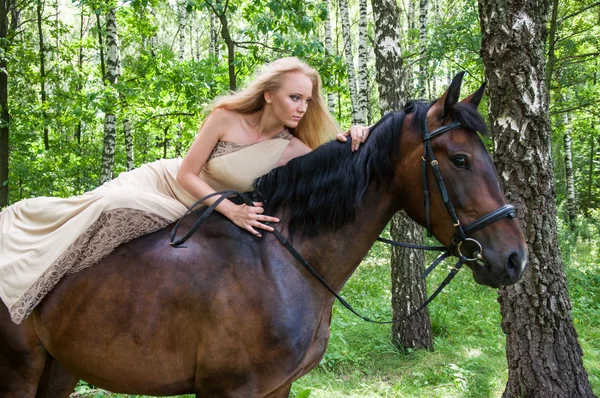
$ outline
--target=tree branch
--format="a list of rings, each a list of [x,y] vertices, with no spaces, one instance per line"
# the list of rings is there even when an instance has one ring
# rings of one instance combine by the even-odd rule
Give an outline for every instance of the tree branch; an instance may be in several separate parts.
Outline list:
[[[568,108],[557,110],[553,110],[549,112],[550,115],[554,115],[571,112],[577,110],[585,108],[589,106],[594,105],[600,103],[600,100],[595,100],[597,101],[593,101],[581,104]]]
[[[593,52],[595,53],[590,53],[577,55],[569,56],[558,59],[557,61],[561,62],[567,60],[573,59],[577,59],[589,57],[594,57],[600,55],[600,52]]]
[[[140,125],[142,125],[153,119],[165,117],[180,116],[188,116],[192,117],[197,115],[194,113],[179,112],[175,112],[173,113],[159,114],[151,116],[139,122],[135,125],[135,129],[136,128]]]
[[[567,19],[571,18],[584,12],[591,8],[598,6],[600,6],[600,1],[599,1],[572,13],[562,17],[560,19],[558,22],[559,25]]]
[[[250,48],[246,45],[259,45],[277,52],[284,53],[288,53],[288,51],[284,49],[272,47],[266,44],[261,42],[249,41],[244,41],[240,42],[234,41],[234,45],[241,48],[248,49]]]

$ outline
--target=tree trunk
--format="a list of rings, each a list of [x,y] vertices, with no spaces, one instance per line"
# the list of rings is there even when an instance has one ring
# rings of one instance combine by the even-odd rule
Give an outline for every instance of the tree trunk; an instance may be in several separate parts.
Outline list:
[[[8,206],[9,202],[8,198],[9,182],[9,122],[8,99],[8,72],[7,57],[3,56],[0,59],[0,154],[0,209]],[[8,15],[11,7],[9,0],[0,0],[0,47],[5,54],[8,53],[7,48],[9,45],[7,38],[9,21]]]
[[[101,76],[103,83],[105,83],[106,75],[106,67],[104,55],[104,48],[101,22],[100,15],[98,12],[96,15],[96,22],[98,34],[99,51],[100,59],[100,64]]]
[[[554,67],[556,60],[555,52],[556,40],[557,25],[558,5],[558,0],[552,0],[552,10],[550,26],[550,30],[548,48],[548,60],[546,68],[546,85],[549,91],[551,88],[551,84],[552,78],[554,71]]]
[[[402,89],[403,67],[403,62],[399,45],[400,39],[400,32],[398,16],[399,12],[395,0],[372,0],[372,5],[375,22],[375,47],[377,78],[380,97],[381,114],[398,109],[403,105],[406,97]],[[398,318],[408,314],[426,299],[426,283],[420,277],[423,266],[423,253],[414,251],[410,252],[402,248],[394,249],[391,263],[392,283],[392,302],[394,317]],[[401,323],[395,324],[392,329],[392,336],[394,344],[401,349],[414,348],[432,348],[431,325],[429,315],[426,311]],[[391,224],[392,239],[413,243],[422,244],[423,236],[420,227],[410,220],[402,213],[398,213],[393,218]]]
[[[593,133],[595,130],[595,125],[593,121],[591,123],[591,129],[592,133],[590,136],[590,145],[589,168],[588,175],[587,192],[587,196],[585,212],[586,216],[590,215],[589,214],[589,209],[591,208],[592,194],[592,190],[594,171],[595,147],[596,138]]]
[[[415,7],[415,2],[419,0],[408,0],[408,10],[406,14],[407,25],[407,30],[405,34],[406,39],[405,41],[406,49],[410,54],[415,50],[413,47],[413,33],[415,29],[415,22],[416,18]],[[413,71],[411,67],[403,67],[403,83],[404,85],[403,90],[408,97],[412,97],[414,92],[413,75]]]
[[[230,86],[230,90],[234,91],[237,87],[235,68],[235,43],[230,35],[228,22],[226,13],[227,13],[228,0],[223,5],[221,0],[214,0],[214,2],[207,0],[205,0],[206,4],[210,7],[214,14],[219,20],[221,24],[221,34],[227,46],[228,54],[228,66]]]
[[[218,22],[214,13],[210,11],[210,46],[211,54],[217,59],[219,58],[218,37],[218,25],[217,27]]]
[[[331,13],[330,4],[329,0],[325,0],[325,5],[328,11],[327,17],[325,21],[325,47],[326,51],[329,56],[333,55],[332,36],[331,23],[331,19],[330,17]],[[328,106],[329,112],[333,114],[335,110],[335,94],[329,91],[327,95],[328,102]]]
[[[42,17],[44,4],[44,0],[38,0],[36,9],[39,45],[40,67],[40,85],[41,105],[42,115],[43,135],[44,145],[46,150],[49,150],[49,142],[48,119],[46,108],[46,82],[45,59],[45,52],[43,32],[42,21]]]
[[[424,255],[423,251],[397,247],[392,247],[392,301],[395,317],[400,317],[411,313],[416,310],[427,297],[426,286],[425,282],[420,278],[423,271]],[[426,308],[410,318],[392,325],[392,341],[396,347],[402,351],[421,348],[433,349],[432,328],[428,309]],[[390,232],[393,239],[418,244],[423,244],[423,233],[421,227],[415,223],[402,211],[394,216],[391,221]]]
[[[185,52],[185,34],[186,24],[187,10],[186,8],[187,4],[187,0],[178,0],[177,4],[179,20],[179,61],[183,63]]]
[[[548,1],[528,2],[517,0],[478,0],[482,37],[481,53],[489,86],[489,112],[494,142],[494,158],[499,174],[503,179],[508,200],[515,205],[528,243],[529,253],[529,265],[521,281],[514,285],[499,289],[499,300],[502,316],[502,328],[507,338],[508,381],[503,397],[594,397],[582,361],[582,355],[570,311],[571,307],[557,235],[555,192],[548,107],[548,89],[546,84],[544,50],[548,5]]]
[[[78,77],[79,81],[83,81],[83,48],[84,26],[84,9],[83,4],[81,8],[80,23],[79,47],[78,56]],[[78,144],[81,144],[82,124],[81,117],[79,117],[75,134]],[[82,84],[78,82],[75,88],[77,94],[80,94],[82,89]],[[81,100],[78,104],[82,105]]]
[[[101,184],[113,179],[114,158],[116,142],[116,99],[110,94],[108,94],[107,108],[105,114],[104,142],[101,173]],[[107,31],[107,35],[106,39],[107,43],[107,71],[106,78],[112,85],[116,84],[120,73],[120,60],[118,42],[115,7],[112,7],[108,10],[106,27]]]
[[[367,125],[367,119],[368,97],[367,54],[367,0],[359,0],[359,7],[360,11],[359,16],[359,35],[358,58],[358,105],[356,118],[355,122],[358,124]]]
[[[567,191],[567,210],[570,228],[574,229],[576,214],[576,203],[574,183],[574,176],[572,159],[571,130],[572,130],[569,118],[568,113],[564,113],[564,120],[565,129],[564,138],[564,150],[565,172],[565,179]]]
[[[341,18],[341,22],[344,39],[344,50],[346,58],[346,62],[348,75],[348,83],[352,106],[352,116],[353,124],[359,123],[360,115],[360,110],[357,91],[356,88],[356,82],[353,56],[352,51],[352,40],[351,36],[348,6],[347,0],[339,0],[339,6]]]
[[[398,19],[399,15],[398,7],[394,0],[372,0],[372,4],[375,27],[375,42],[376,80],[378,84],[378,88],[380,100],[380,106],[382,115],[390,111],[400,109],[406,100],[402,87],[403,70],[404,68],[401,49],[399,45],[400,41],[400,31]]]
[[[134,168],[134,159],[133,140],[132,136],[130,119],[128,117],[123,119],[123,128],[125,141],[126,151],[126,166],[128,171],[133,170]]]
[[[420,0],[420,8],[419,19],[420,23],[419,30],[420,28],[419,45],[419,71],[417,93],[417,97],[421,98],[425,98],[426,94],[427,74],[427,42],[426,29],[428,0]]]

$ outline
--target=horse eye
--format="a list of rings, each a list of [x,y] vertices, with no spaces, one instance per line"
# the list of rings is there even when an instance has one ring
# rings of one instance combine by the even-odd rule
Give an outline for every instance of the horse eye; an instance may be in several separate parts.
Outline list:
[[[464,156],[456,156],[452,158],[452,161],[455,166],[461,168],[468,168],[468,162],[466,157]]]

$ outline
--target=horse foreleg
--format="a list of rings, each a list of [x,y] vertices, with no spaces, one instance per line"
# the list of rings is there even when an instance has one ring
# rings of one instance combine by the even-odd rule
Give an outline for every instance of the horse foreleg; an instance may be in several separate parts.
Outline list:
[[[0,301],[0,397],[7,398],[31,398],[35,396],[39,380],[42,374],[46,358],[46,352],[36,335],[32,319],[28,318],[20,325],[14,324],[10,319],[7,308]]]
[[[43,373],[38,385],[37,393],[36,393],[35,398],[67,398],[73,391],[79,379],[62,367],[55,359],[48,355],[46,361]]]

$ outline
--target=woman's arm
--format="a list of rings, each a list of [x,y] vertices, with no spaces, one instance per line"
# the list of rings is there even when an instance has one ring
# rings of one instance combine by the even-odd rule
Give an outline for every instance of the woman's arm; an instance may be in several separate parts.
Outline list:
[[[196,198],[201,198],[216,191],[200,178],[200,173],[217,143],[227,129],[231,124],[232,117],[231,112],[223,109],[217,109],[211,113],[201,128],[196,138],[184,158],[177,174],[177,181],[186,191]],[[262,215],[263,211],[262,204],[255,202],[255,206],[237,205],[228,200],[224,200],[215,209],[220,212],[241,228],[246,230],[257,236],[261,234],[254,228],[260,228],[271,232],[273,228],[261,223],[266,221],[273,222],[279,222],[277,218]],[[212,205],[219,197],[213,197],[203,201],[207,205]]]

